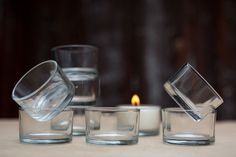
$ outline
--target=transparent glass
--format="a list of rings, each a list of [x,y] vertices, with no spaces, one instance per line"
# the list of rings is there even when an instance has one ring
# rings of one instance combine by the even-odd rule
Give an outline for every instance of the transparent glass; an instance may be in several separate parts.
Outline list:
[[[95,106],[98,95],[100,90],[98,73],[97,66],[97,53],[98,49],[96,47],[89,45],[64,45],[55,47],[51,50],[53,54],[54,58],[62,68],[63,71],[71,82],[75,85],[75,93],[70,105],[77,110],[75,113],[75,117],[83,117],[84,112],[80,112],[76,106],[82,106],[85,108],[89,106]],[[86,130],[77,128],[84,128],[85,126],[75,118],[74,125],[74,135],[84,135]]]
[[[215,140],[215,130],[216,112],[213,108],[202,121],[194,121],[187,115],[183,109],[179,108],[167,108],[162,110],[162,114],[163,134],[163,141],[166,143],[184,145],[206,145],[213,144]],[[193,111],[189,110],[187,111],[191,112]]]
[[[142,106],[133,106],[126,104],[121,104],[120,108],[129,109],[139,109],[140,111],[139,131],[139,136],[154,136],[159,134],[160,127],[160,123],[161,115],[160,117],[161,108],[158,106],[154,106],[147,104],[146,104]]]
[[[73,116],[73,110],[67,109],[66,109],[62,111],[56,116],[52,119],[47,121],[38,121],[34,119],[27,114],[24,109],[20,109],[19,112],[19,132],[20,142],[27,143],[40,144],[61,143],[70,142],[72,139]],[[48,110],[44,111],[48,113]]]
[[[90,107],[85,109],[86,129],[86,142],[89,143],[95,144],[114,145],[125,145],[134,144],[138,143],[139,123],[139,109],[123,109],[115,107]]]
[[[86,127],[85,120],[85,108],[87,108],[87,106],[77,106],[73,105],[75,106],[70,106],[68,107],[74,111],[73,126],[73,135],[78,136],[84,136],[85,134]],[[75,124],[77,125],[74,125]]]
[[[173,76],[164,84],[164,87],[167,92],[174,100],[179,106],[185,110],[187,114],[191,116],[194,120],[198,121],[203,119],[206,115],[223,103],[223,99],[220,96],[206,80],[189,64],[186,64]]]
[[[18,82],[15,86],[12,93],[12,97],[15,102],[22,108],[33,118],[39,121],[46,121],[51,119],[61,112],[64,108],[68,105],[72,98],[74,93],[74,86],[67,78],[63,73],[55,61],[50,60],[41,63],[37,65],[27,72]]]

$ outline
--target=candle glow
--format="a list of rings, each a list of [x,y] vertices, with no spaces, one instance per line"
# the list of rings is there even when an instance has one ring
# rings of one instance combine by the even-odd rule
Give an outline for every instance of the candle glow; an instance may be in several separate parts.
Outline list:
[[[140,100],[138,95],[136,94],[134,94],[131,99],[131,102],[132,106],[139,106],[140,104]]]
[[[123,104],[119,107],[127,109],[131,108],[131,109],[135,108],[140,110],[139,125],[139,135],[141,136],[145,136],[158,135],[159,131],[160,121],[160,107],[158,106],[154,106],[151,104],[140,104],[140,99],[138,95],[136,94],[134,94],[131,99],[131,104]],[[129,114],[125,116],[122,114],[123,115],[119,116],[119,122],[124,125],[130,124],[128,115],[129,116],[133,116]]]

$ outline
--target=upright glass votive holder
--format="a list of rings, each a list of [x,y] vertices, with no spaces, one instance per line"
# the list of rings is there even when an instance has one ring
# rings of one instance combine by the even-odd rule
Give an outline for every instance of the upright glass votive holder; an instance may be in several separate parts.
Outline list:
[[[89,143],[93,144],[114,145],[127,145],[134,144],[138,143],[139,123],[139,118],[140,110],[138,109],[123,109],[116,107],[90,107],[85,109],[86,129],[86,142]]]
[[[205,118],[200,121],[194,121],[187,115],[183,109],[179,108],[166,108],[162,110],[163,132],[163,142],[165,143],[183,145],[206,145],[213,144],[215,141],[215,127],[216,115],[216,111],[213,109],[207,114]],[[190,110],[186,110],[191,112],[193,112]]]
[[[95,106],[100,92],[100,83],[98,70],[97,66],[98,60],[98,48],[91,45],[70,44],[68,45],[62,45],[52,48],[51,50],[55,59],[62,69],[67,78],[72,82],[75,88],[75,92],[73,98],[69,104],[69,105],[74,111],[73,134],[79,136],[85,135],[85,129],[84,108],[91,106]]]
[[[84,136],[85,134],[86,127],[85,120],[85,109],[89,106],[78,106],[74,105],[76,106],[68,106],[68,108],[72,109],[74,111],[73,118],[73,135],[76,136]]]
[[[121,108],[128,109],[139,109],[140,111],[139,131],[139,136],[154,136],[159,135],[160,123],[161,118],[160,113],[161,115],[161,109],[159,106],[155,106],[150,104],[144,104],[147,106],[132,106],[124,104],[120,105],[122,106],[118,106]]]
[[[72,139],[73,116],[73,110],[69,109],[65,109],[59,113],[56,117],[47,121],[38,121],[33,118],[30,116],[28,114],[25,110],[25,109],[20,108],[19,111],[19,136],[20,142],[25,143],[40,144],[44,144],[63,143],[70,142]],[[44,111],[47,112],[49,111]]]

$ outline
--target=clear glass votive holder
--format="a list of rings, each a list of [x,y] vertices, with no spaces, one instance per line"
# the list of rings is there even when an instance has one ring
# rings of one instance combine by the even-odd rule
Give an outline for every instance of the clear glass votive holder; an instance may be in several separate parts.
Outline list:
[[[74,111],[73,124],[73,135],[76,136],[84,136],[85,134],[86,127],[85,120],[85,108],[86,110],[87,106],[68,106],[68,108],[72,109]]]
[[[98,61],[98,48],[95,47],[91,45],[81,45],[76,44],[72,45],[63,45],[55,47],[54,46],[51,50],[53,54],[54,58],[60,66],[67,77],[74,85],[75,89],[75,93],[73,98],[69,105],[72,106],[92,106],[97,103],[96,102],[100,92],[100,83],[97,65]]]
[[[127,145],[134,144],[138,143],[139,123],[139,118],[140,110],[138,109],[123,109],[116,107],[90,107],[85,109],[86,129],[86,142],[89,143],[93,144],[114,145]]]
[[[180,107],[184,109],[187,114],[195,120],[198,121],[202,120],[208,113],[211,113],[212,109],[216,109],[217,107],[223,103],[223,99],[220,96],[208,82],[199,74],[197,70],[193,68],[190,64],[187,63],[178,70],[178,72],[173,75],[164,85],[164,87],[167,92]]]
[[[46,144],[63,143],[70,142],[72,139],[73,115],[73,110],[67,108],[62,111],[56,116],[54,118],[47,121],[38,121],[29,116],[27,112],[24,109],[20,108],[19,111],[19,136],[20,142],[24,143],[41,144]]]
[[[164,143],[176,144],[181,145],[206,145],[213,144],[215,141],[215,126],[216,116],[216,112],[213,108],[211,111],[205,118],[200,121],[194,121],[187,115],[183,109],[179,108],[166,108],[162,110],[163,135],[163,139]],[[193,111],[189,110],[187,110],[191,112]]]
[[[75,93],[69,105],[74,111],[73,135],[77,136],[81,136],[85,135],[85,118],[84,111],[86,107],[91,106],[95,106],[100,92],[100,82],[98,70],[97,66],[98,60],[98,48],[91,45],[68,44],[70,45],[62,45],[52,48],[51,50],[54,58],[60,66],[67,77],[74,85],[75,89]]]
[[[155,136],[159,134],[160,127],[161,113],[161,109],[159,106],[155,106],[150,104],[144,104],[147,106],[133,106],[126,104],[121,104],[123,105],[119,106],[120,108],[131,109],[135,109],[135,108],[140,110],[140,114],[139,129],[139,136]]]
[[[14,88],[12,92],[12,97],[15,102],[22,108],[33,118],[39,121],[47,121],[51,119],[61,112],[69,103],[73,97],[74,93],[74,86],[68,79],[64,74],[56,62],[52,60],[48,60],[41,63],[35,66],[26,73],[17,83]]]

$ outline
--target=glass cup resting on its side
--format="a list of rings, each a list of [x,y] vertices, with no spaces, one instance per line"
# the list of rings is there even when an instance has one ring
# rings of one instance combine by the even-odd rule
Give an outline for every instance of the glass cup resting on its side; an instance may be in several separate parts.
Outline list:
[[[15,102],[27,113],[33,118],[38,121],[47,121],[53,118],[58,114],[68,105],[72,98],[74,94],[74,86],[67,78],[63,73],[58,65],[55,61],[49,60],[37,65],[27,72],[17,83],[14,88],[12,92],[12,97]]]
[[[186,64],[174,75],[164,84],[164,87],[167,92],[180,107],[184,109],[185,112],[195,120],[198,121],[202,120],[203,118],[207,116],[207,114],[211,113],[212,109],[216,109],[217,107],[223,103],[223,99],[220,96],[213,88],[190,64]]]

